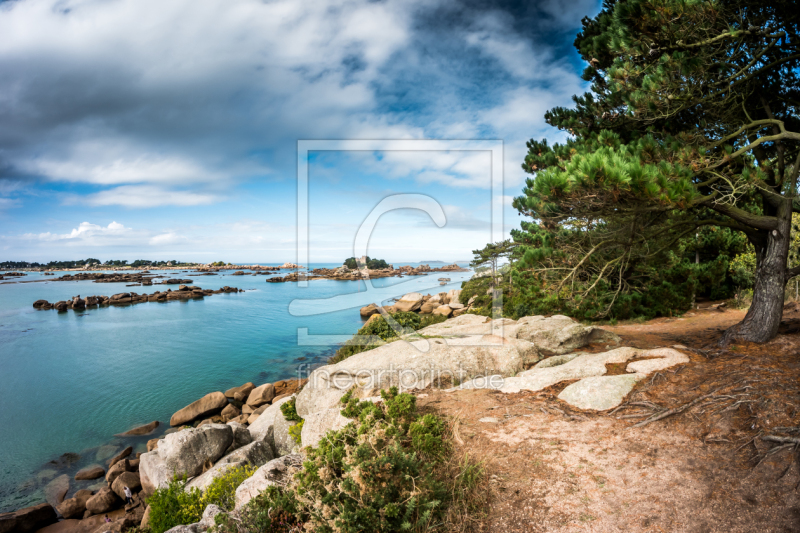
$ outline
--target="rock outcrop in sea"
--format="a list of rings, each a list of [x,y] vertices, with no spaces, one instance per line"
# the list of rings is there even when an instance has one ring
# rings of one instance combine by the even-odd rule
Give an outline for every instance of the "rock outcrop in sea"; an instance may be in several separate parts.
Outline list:
[[[217,290],[205,289],[192,285],[182,285],[176,290],[168,289],[164,291],[159,291],[149,294],[138,294],[134,292],[117,293],[111,296],[88,296],[84,298],[78,295],[68,300],[51,303],[46,300],[38,300],[33,303],[34,308],[40,310],[50,310],[65,311],[69,309],[80,310],[92,307],[100,307],[112,305],[127,305],[148,302],[163,302],[176,300],[199,299],[216,294],[245,292],[244,290],[233,287],[225,286]],[[174,280],[176,283],[184,281],[191,283],[191,280]],[[165,284],[173,280],[166,280]]]

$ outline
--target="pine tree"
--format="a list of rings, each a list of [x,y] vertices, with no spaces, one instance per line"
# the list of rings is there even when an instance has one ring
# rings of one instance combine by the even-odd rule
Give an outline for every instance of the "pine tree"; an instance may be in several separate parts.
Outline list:
[[[771,2],[687,0],[605,0],[602,11],[592,19],[586,18],[574,44],[588,65],[582,76],[592,83],[590,93],[574,97],[575,109],[555,108],[546,113],[547,122],[571,135],[563,145],[531,140],[523,169],[534,175],[513,204],[521,213],[536,219],[541,230],[556,235],[564,231],[572,232],[572,242],[591,239],[577,247],[586,259],[612,250],[603,273],[610,285],[624,286],[629,264],[643,248],[671,246],[704,227],[724,227],[744,234],[756,251],[756,267],[753,302],[744,320],[724,333],[721,343],[737,340],[764,342],[776,336],[782,315],[785,285],[800,269],[788,265],[792,212],[800,212],[797,194],[800,169],[799,71],[800,63],[800,12],[794,2],[781,0]],[[553,249],[543,244],[536,253],[551,254]],[[565,279],[576,273],[564,272]]]

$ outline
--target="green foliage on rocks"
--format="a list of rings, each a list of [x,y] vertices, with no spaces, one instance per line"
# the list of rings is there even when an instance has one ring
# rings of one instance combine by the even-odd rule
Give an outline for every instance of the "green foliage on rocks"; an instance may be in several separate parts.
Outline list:
[[[455,457],[445,422],[434,414],[417,412],[416,397],[393,389],[381,392],[382,403],[355,400],[350,393],[342,397],[342,415],[354,420],[341,430],[328,432],[317,447],[309,448],[302,468],[285,488],[271,487],[248,504],[235,519],[220,519],[222,533],[287,532],[292,527],[302,526],[308,531],[327,533],[458,531],[464,526],[466,514],[476,513],[485,503],[485,473],[480,464]]]
[[[371,270],[384,269],[389,267],[389,264],[385,260],[381,259],[372,259],[367,256],[366,259],[367,261],[365,266]],[[359,268],[357,260],[354,256],[345,260],[344,265],[351,270],[355,270]]]
[[[246,465],[232,468],[214,480],[204,492],[196,488],[185,491],[186,478],[180,479],[176,477],[166,488],[157,489],[147,500],[150,510],[149,528],[152,533],[162,533],[178,525],[184,525],[198,522],[202,517],[203,512],[208,505],[214,504],[227,511],[232,511],[235,503],[235,490],[243,481],[252,476],[256,469],[251,466]]]
[[[291,426],[288,430],[289,434],[299,446],[301,443],[301,434],[304,421],[297,413],[296,408],[296,398],[294,397],[281,404],[280,408],[285,420],[299,422]]]
[[[357,332],[356,337],[346,342],[329,360],[328,364],[334,364],[358,353],[369,350],[398,338],[398,334],[382,315],[372,318]],[[422,320],[418,314],[411,312],[397,312],[388,316],[401,328],[401,334],[412,333],[421,327]],[[369,337],[368,341],[359,340],[358,337]]]
[[[280,408],[283,415],[286,420],[291,421],[301,421],[302,419],[298,414],[296,410],[296,399],[294,397],[281,404]]]

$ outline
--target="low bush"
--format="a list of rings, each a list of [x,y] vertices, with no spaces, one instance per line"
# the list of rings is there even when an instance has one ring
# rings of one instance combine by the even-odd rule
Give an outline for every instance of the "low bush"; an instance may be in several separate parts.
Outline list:
[[[356,338],[351,339],[341,346],[333,356],[328,360],[328,364],[334,364],[342,361],[355,354],[373,349],[385,343],[399,338],[398,332],[386,320],[383,316],[374,317],[358,330],[355,336],[371,337],[371,342],[364,343]],[[417,313],[409,312],[398,312],[390,315],[391,319],[401,328],[399,334],[402,335],[411,333],[426,326],[444,321],[444,316],[440,319],[432,316],[421,317]]]
[[[421,316],[419,328],[417,329],[422,329],[431,325],[441,323],[446,321],[448,319],[443,315],[435,315],[431,314],[427,315]]]
[[[297,413],[296,408],[296,400],[294,397],[284,402],[280,407],[285,420],[299,422],[289,428],[289,434],[299,446],[301,443],[301,434],[304,421]]]
[[[147,500],[150,510],[149,528],[152,533],[162,533],[178,525],[197,523],[202,517],[203,512],[208,505],[213,504],[218,506],[227,511],[233,510],[235,502],[235,490],[243,481],[252,476],[256,469],[248,465],[232,468],[213,481],[204,492],[196,488],[185,490],[186,478],[181,479],[176,478],[165,488],[158,489]]]
[[[273,533],[305,530],[326,533],[461,531],[485,508],[485,473],[481,465],[454,453],[445,421],[433,414],[417,413],[416,397],[393,389],[381,392],[382,404],[360,401],[347,394],[343,399],[342,415],[354,420],[342,429],[329,432],[316,447],[308,447],[304,465],[285,489],[272,487],[251,501],[235,518],[223,517],[218,520],[221,533]]]

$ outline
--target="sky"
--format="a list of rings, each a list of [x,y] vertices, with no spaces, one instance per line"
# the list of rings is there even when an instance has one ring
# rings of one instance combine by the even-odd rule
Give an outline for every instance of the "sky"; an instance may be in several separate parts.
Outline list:
[[[580,76],[583,66],[572,45],[582,18],[599,12],[598,0],[506,2],[429,0],[0,0],[0,261],[42,261],[93,258],[272,263],[297,260],[298,213],[308,212],[308,259],[312,262],[339,262],[353,254],[357,230],[384,197],[401,194],[427,195],[440,205],[447,221],[441,226],[413,203],[382,215],[370,236],[368,255],[396,262],[467,260],[491,239],[492,207],[503,209],[504,235],[520,223],[510,200],[521,193],[526,175],[521,169],[528,138],[563,140],[563,134],[544,123],[545,110],[572,104],[571,96],[589,89]],[[486,150],[393,149],[394,140],[492,140],[502,144],[502,189],[492,188],[494,156]],[[307,156],[307,205],[298,209],[299,140],[379,140],[372,150],[311,150]]]

